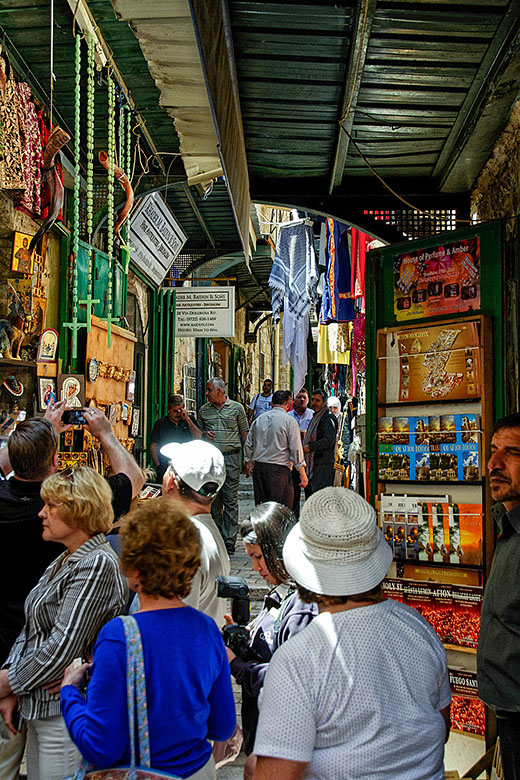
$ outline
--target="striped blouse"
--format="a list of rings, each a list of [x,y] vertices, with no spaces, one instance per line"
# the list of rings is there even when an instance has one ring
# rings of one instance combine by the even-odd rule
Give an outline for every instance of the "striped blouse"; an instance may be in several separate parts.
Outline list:
[[[88,540],[70,556],[65,552],[49,565],[38,583],[29,594],[25,603],[25,625],[14,645],[3,668],[9,667],[8,678],[13,692],[19,696],[18,704],[22,716],[28,720],[55,716],[60,714],[59,694],[51,695],[42,687],[61,678],[66,667],[77,657],[89,657],[99,631],[106,622],[122,613],[127,599],[128,591],[126,580],[121,573],[118,560],[101,532]]]

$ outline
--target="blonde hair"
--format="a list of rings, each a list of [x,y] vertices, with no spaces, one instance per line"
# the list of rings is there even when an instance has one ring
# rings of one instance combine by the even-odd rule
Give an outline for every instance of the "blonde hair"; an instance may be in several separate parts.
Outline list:
[[[81,529],[90,536],[100,533],[108,533],[113,526],[114,514],[112,506],[112,492],[106,480],[92,468],[83,466],[73,470],[71,475],[67,477],[59,472],[45,479],[41,488],[41,498],[48,504],[61,505],[60,517],[68,526]]]
[[[184,511],[180,503],[167,497],[142,500],[122,519],[120,533],[122,539],[121,568],[127,576],[134,570],[138,571],[142,592],[148,595],[160,595],[166,598],[178,597],[183,598],[189,594],[194,577],[201,563],[201,544],[199,532]]]

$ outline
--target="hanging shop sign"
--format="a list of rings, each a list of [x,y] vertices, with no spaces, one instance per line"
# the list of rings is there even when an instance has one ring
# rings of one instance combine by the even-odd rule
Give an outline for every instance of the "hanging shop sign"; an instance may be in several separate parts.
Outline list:
[[[172,212],[158,193],[153,193],[144,197],[131,217],[130,242],[132,249],[131,258],[133,263],[156,284],[160,285],[188,238],[177,222]]]
[[[436,247],[418,250],[394,257],[394,311],[397,321],[402,321],[480,309],[480,237],[474,237]]]
[[[176,289],[176,337],[199,337],[204,338],[233,337],[235,333],[235,287],[210,287],[202,289]]]

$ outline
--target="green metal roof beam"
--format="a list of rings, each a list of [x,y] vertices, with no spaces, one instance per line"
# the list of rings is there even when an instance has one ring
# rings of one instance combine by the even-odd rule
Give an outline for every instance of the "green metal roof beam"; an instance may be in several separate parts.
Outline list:
[[[334,162],[332,168],[329,194],[331,194],[334,188],[341,185],[344,173],[351,133],[364,71],[372,24],[376,9],[377,0],[359,0],[348,68],[338,130]]]
[[[213,250],[217,247],[213,236],[197,205],[193,196],[187,183],[183,183],[183,188],[192,210],[196,217],[210,244]]]

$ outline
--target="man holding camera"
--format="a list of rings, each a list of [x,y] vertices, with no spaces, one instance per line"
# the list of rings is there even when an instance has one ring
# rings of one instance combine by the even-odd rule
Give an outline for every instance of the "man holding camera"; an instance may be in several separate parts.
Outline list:
[[[220,630],[225,622],[226,602],[217,596],[216,587],[216,578],[220,575],[228,576],[230,572],[230,563],[224,541],[211,515],[211,506],[215,497],[226,480],[226,469],[223,455],[219,449],[208,442],[196,440],[184,444],[172,443],[162,447],[161,454],[169,463],[163,478],[162,494],[176,499],[182,503],[186,512],[199,531],[202,545],[200,567],[194,579],[190,593],[184,600],[189,605],[203,612],[214,619]]]
[[[161,448],[170,443],[184,443],[201,438],[202,432],[196,423],[194,416],[188,413],[185,407],[183,395],[172,395],[167,401],[167,415],[157,420],[153,427],[150,438],[150,454],[156,470],[157,482],[161,484],[169,462],[161,453]]]

